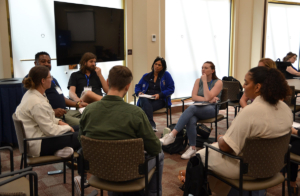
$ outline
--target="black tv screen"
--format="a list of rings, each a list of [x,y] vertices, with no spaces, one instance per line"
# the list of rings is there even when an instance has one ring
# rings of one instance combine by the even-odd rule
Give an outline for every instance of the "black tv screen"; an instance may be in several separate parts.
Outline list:
[[[124,13],[123,9],[118,9],[95,6],[61,2],[54,1],[55,28],[56,40],[56,49],[57,65],[65,65],[78,64],[82,56],[86,52],[93,52],[97,57],[97,62],[102,62],[124,60]]]

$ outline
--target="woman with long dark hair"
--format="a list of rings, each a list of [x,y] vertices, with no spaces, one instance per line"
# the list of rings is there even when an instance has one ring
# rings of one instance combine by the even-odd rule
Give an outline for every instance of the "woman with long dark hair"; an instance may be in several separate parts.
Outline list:
[[[238,156],[242,154],[242,150],[245,144],[246,139],[251,137],[262,138],[275,138],[283,136],[290,132],[293,121],[293,116],[289,107],[282,100],[291,92],[283,74],[278,69],[263,67],[256,67],[249,70],[245,77],[245,82],[243,86],[245,90],[246,97],[253,100],[252,104],[251,104],[246,107],[236,116],[231,125],[224,135],[218,135],[217,142],[212,144],[215,147],[225,152]],[[203,165],[207,156],[209,156],[208,161],[208,169],[227,178],[234,179],[239,179],[239,170],[240,162],[227,156],[222,156],[222,154],[210,149],[206,156],[205,149],[203,149],[197,152],[201,157]],[[216,195],[227,195],[231,187],[220,181],[215,178],[209,178],[210,187]]]
[[[166,103],[165,102],[167,96],[167,103],[170,107],[171,103],[172,105],[171,100],[168,96],[173,94],[175,89],[174,82],[170,74],[167,70],[167,65],[165,59],[158,56],[154,61],[151,68],[153,70],[149,73],[144,74],[140,81],[135,87],[135,94],[138,96],[145,94],[152,95],[152,99],[147,98],[143,97],[140,97],[137,104],[139,106],[143,109],[147,116],[154,131],[157,131],[155,122],[153,120],[153,111],[160,109],[164,107]]]

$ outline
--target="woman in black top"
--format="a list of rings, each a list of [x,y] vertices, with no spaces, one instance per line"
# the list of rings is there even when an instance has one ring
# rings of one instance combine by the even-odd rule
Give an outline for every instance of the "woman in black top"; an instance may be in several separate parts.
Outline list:
[[[297,59],[297,55],[294,53],[290,52],[283,58],[283,62],[288,62],[292,63],[290,65],[292,66],[287,66],[286,73],[286,79],[292,79],[294,77],[300,77],[300,72],[298,72],[298,70],[292,65]]]

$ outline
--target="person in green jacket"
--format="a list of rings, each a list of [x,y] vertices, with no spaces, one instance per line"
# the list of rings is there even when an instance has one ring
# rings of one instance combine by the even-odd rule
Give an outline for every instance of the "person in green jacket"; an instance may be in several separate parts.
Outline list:
[[[159,155],[160,168],[159,172],[160,182],[160,196],[162,193],[161,182],[162,178],[164,154],[161,148],[161,143],[153,131],[149,121],[146,115],[142,109],[136,106],[124,102],[123,98],[126,94],[130,86],[132,79],[133,79],[131,71],[127,67],[121,66],[114,66],[109,72],[107,83],[109,88],[107,95],[102,98],[103,99],[88,105],[83,112],[80,122],[80,127],[78,137],[80,141],[80,135],[84,135],[90,138],[102,140],[120,140],[127,139],[142,138],[144,142],[144,148],[148,155],[153,156]],[[153,176],[149,184],[149,195],[156,195],[156,177]],[[155,165],[155,159],[149,162],[149,172]]]

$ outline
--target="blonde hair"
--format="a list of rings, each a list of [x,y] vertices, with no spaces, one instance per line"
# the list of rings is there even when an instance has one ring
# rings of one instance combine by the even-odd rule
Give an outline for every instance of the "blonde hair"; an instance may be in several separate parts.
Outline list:
[[[276,70],[277,67],[275,63],[272,59],[268,58],[263,58],[258,62],[262,62],[267,68],[275,68]]]
[[[287,53],[287,55],[283,58],[283,62],[287,62],[288,60],[294,56],[298,57],[297,56],[297,54],[291,52]]]

